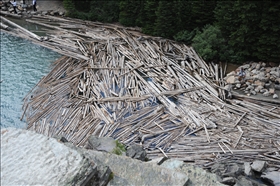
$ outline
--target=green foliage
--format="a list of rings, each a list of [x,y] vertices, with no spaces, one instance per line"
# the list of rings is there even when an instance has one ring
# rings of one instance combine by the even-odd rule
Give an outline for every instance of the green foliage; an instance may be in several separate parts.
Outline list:
[[[119,22],[126,26],[140,26],[143,33],[173,39],[177,41],[186,43],[189,46],[193,40],[196,48],[199,48],[201,55],[210,60],[222,60],[238,62],[242,62],[248,60],[254,60],[276,62],[280,62],[280,41],[279,37],[280,27],[280,1],[265,0],[255,1],[219,1],[213,0],[209,1],[177,0],[140,0],[136,1],[128,0],[108,0],[104,1],[98,0],[63,0],[64,7],[67,11],[67,15],[71,17],[95,21],[106,22]],[[205,27],[206,24],[217,25],[212,28],[209,26]],[[196,36],[197,30],[201,31]]]
[[[172,38],[175,33],[176,33],[176,29],[175,25],[177,21],[176,11],[175,10],[175,6],[176,4],[172,1],[159,1],[159,4],[156,13],[157,18],[155,24],[155,30],[154,34],[163,37],[168,38]]]
[[[141,15],[142,16],[139,20],[141,21],[142,29],[143,33],[147,34],[152,35],[154,34],[155,30],[154,26],[156,18],[157,18],[156,13],[156,12],[158,5],[158,1],[156,0],[145,0],[144,3],[143,7],[144,11]]]
[[[192,41],[195,36],[197,31],[199,30],[197,29],[195,29],[191,31],[185,30],[179,31],[174,37],[175,40],[179,42],[183,42],[187,44],[187,45],[191,45]]]
[[[82,0],[84,1],[76,0],[63,0],[64,6],[67,11],[67,15],[71,17],[87,20],[97,21],[106,22],[114,22],[118,21],[119,11],[119,0],[110,0],[106,1],[94,0]]]
[[[123,152],[126,152],[125,146],[117,140],[116,141],[116,148],[113,149],[112,153],[116,154],[117,155],[122,155]]]
[[[275,17],[280,17],[280,2],[270,1],[220,1],[217,5],[215,12],[215,16],[218,24],[223,34],[227,41],[227,45],[235,51],[236,55],[241,61],[250,60],[259,60],[266,61],[279,62],[280,56],[279,50],[280,48],[279,34],[280,28],[280,20]]]
[[[141,7],[142,1],[125,0],[121,0],[119,4],[120,11],[119,18],[119,22],[125,26],[136,26],[136,22],[138,18],[138,16],[141,10]]]
[[[204,60],[209,61],[220,61],[220,60],[224,61],[228,61],[231,56],[231,60],[233,60],[234,59],[233,52],[228,49],[225,44],[225,40],[222,35],[220,29],[216,26],[210,25],[206,25],[202,31],[198,31],[196,35],[193,39],[193,43],[192,45],[197,52],[201,55]]]
[[[64,7],[67,11],[67,16],[74,17],[74,16],[76,13],[75,5],[73,1],[74,0],[63,0],[63,5]]]
[[[108,178],[109,181],[113,179],[114,177],[114,173],[112,171],[109,176],[109,180]]]

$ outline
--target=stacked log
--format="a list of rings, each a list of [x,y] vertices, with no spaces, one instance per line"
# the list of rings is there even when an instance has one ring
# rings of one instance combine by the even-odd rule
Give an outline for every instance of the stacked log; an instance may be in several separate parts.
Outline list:
[[[59,135],[63,136],[69,141],[78,146],[84,146],[90,135],[113,137],[128,145],[134,143],[143,144],[150,158],[165,156],[175,158],[200,165],[208,166],[213,162],[221,159],[244,160],[259,159],[267,161],[273,166],[280,167],[279,153],[280,147],[280,109],[279,104],[233,100],[227,100],[224,87],[223,77],[225,70],[218,65],[205,63],[196,53],[194,49],[183,44],[162,38],[147,36],[133,29],[111,24],[103,24],[94,22],[46,16],[42,17],[34,17],[28,21],[44,26],[50,29],[47,40],[42,42],[29,38],[34,42],[54,50],[64,55],[54,63],[54,67],[50,73],[44,77],[25,98],[23,108],[23,118],[28,122],[28,129],[50,136]]]

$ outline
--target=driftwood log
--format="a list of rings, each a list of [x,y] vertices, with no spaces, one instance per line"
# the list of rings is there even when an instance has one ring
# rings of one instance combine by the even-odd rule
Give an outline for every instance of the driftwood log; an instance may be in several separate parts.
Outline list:
[[[28,129],[50,136],[61,135],[77,146],[84,146],[90,135],[103,136],[111,136],[126,144],[137,143],[144,146],[151,159],[161,156],[175,158],[200,165],[209,166],[212,162],[227,158],[234,160],[249,161],[253,159],[267,160],[271,166],[280,167],[280,161],[279,153],[280,147],[280,109],[279,104],[271,102],[262,102],[258,100],[227,100],[225,95],[223,79],[224,71],[220,65],[208,64],[199,57],[193,48],[163,38],[147,36],[133,29],[115,25],[48,16],[35,16],[28,22],[43,25],[50,30],[47,32],[48,40],[39,43],[35,38],[29,37],[33,42],[52,49],[64,55],[54,63],[52,71],[44,77],[24,99],[23,112],[23,118],[28,124]],[[19,36],[29,35],[27,31]]]

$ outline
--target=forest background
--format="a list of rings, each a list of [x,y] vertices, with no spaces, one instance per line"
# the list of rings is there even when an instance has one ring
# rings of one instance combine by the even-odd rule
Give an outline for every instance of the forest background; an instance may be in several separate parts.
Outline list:
[[[210,1],[202,0],[198,1],[180,0],[161,0],[157,1],[153,0],[80,0],[63,0],[64,6],[68,13],[68,16],[81,19],[95,21],[111,23],[119,22],[121,25],[132,27],[140,27],[145,34],[171,39],[193,46],[198,53],[202,56],[205,61],[240,63],[247,61],[258,61],[280,63],[280,1],[243,1],[239,0],[233,1]]]

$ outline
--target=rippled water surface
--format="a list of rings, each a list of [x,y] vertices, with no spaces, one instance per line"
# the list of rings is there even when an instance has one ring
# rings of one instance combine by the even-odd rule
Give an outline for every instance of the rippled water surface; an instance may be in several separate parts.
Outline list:
[[[37,83],[40,79],[50,71],[51,63],[60,57],[61,55],[50,50],[33,44],[29,41],[16,37],[3,33],[1,33],[1,82],[1,105],[0,124],[1,128],[6,127],[10,127],[25,128],[26,126],[25,122],[20,120],[22,113],[22,100],[25,96]]]

